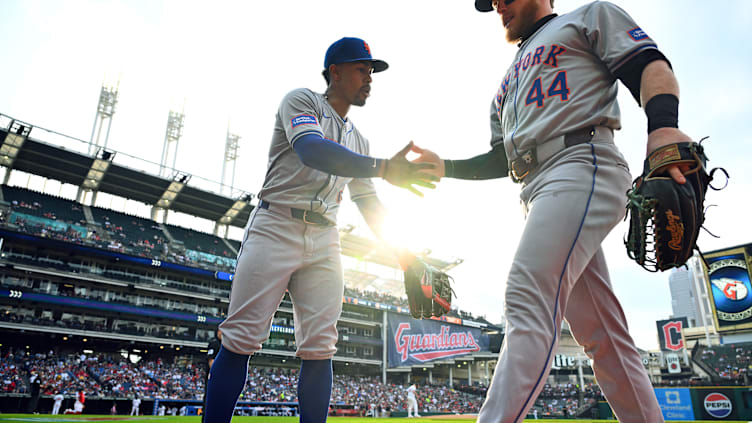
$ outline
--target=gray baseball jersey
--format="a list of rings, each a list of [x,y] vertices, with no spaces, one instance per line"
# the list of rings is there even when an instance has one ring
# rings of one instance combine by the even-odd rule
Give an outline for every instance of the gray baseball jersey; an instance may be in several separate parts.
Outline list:
[[[291,92],[283,99],[277,114],[269,155],[268,169],[262,190],[259,193],[259,197],[273,204],[313,211],[324,214],[330,221],[336,221],[336,216],[346,184],[352,200],[376,193],[371,179],[363,178],[350,178],[328,174],[312,168],[304,166],[292,147],[301,136],[313,133],[340,144],[359,154],[369,155],[369,143],[354,126],[351,119],[341,119],[322,95],[307,89],[298,89]]]
[[[512,65],[504,76],[496,97],[492,117],[492,144],[503,142],[510,159],[518,158],[521,152],[544,144],[553,138],[590,127],[596,127],[591,141],[563,148],[539,164],[537,169],[522,181],[521,199],[525,209],[527,222],[510,270],[505,293],[506,333],[492,382],[478,418],[478,422],[521,422],[543,388],[550,370],[563,319],[568,320],[573,336],[591,358],[595,376],[620,422],[663,422],[662,414],[638,352],[628,331],[625,316],[613,292],[601,244],[605,237],[624,216],[626,200],[625,193],[632,181],[627,164],[613,142],[613,130],[620,128],[615,70],[644,49],[657,49],[655,44],[624,11],[607,2],[594,2],[569,13],[549,20],[521,44]]]
[[[262,344],[268,337],[273,316],[286,290],[290,293],[293,304],[297,356],[307,360],[329,359],[335,354],[338,335],[336,326],[341,310],[344,285],[340,254],[339,232],[334,224],[345,185],[353,200],[376,193],[371,180],[335,176],[304,166],[293,148],[294,143],[305,134],[314,133],[366,156],[370,146],[348,119],[342,119],[321,94],[299,88],[289,93],[280,104],[270,148],[267,174],[259,198],[268,203],[267,207],[256,207],[250,217],[238,257],[227,316],[221,325],[223,346],[236,353],[251,354],[261,349]],[[314,225],[291,216],[291,208],[308,210],[323,214],[333,225]]]
[[[605,126],[616,130],[620,128],[620,118],[614,72],[631,58],[646,49],[657,49],[656,44],[622,9],[608,2],[594,2],[550,21],[521,45],[513,63],[504,77],[494,101],[502,123],[502,136],[509,159],[517,158],[519,152],[543,143],[552,138],[591,126]]]

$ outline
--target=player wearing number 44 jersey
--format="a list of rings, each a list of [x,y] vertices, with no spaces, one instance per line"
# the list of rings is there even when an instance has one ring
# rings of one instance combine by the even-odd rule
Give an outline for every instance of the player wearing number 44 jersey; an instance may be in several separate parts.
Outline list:
[[[553,0],[475,0],[476,10],[495,11],[505,30],[507,41],[517,45],[517,55],[508,70],[499,72],[500,85],[491,109],[492,151],[466,160],[443,160],[425,149],[420,160],[436,163],[436,176],[466,179],[489,179],[509,176],[521,185],[521,198],[527,221],[507,278],[505,297],[506,334],[488,394],[478,416],[478,422],[521,423],[546,382],[559,339],[562,319],[567,319],[573,335],[592,360],[594,374],[620,422],[651,423],[664,421],[638,352],[628,331],[626,319],[612,288],[601,243],[614,226],[624,217],[631,177],[626,162],[613,142],[613,131],[620,129],[620,115],[616,100],[619,81],[627,87],[648,116],[647,154],[662,146],[691,140],[678,129],[678,86],[668,61],[654,42],[625,11],[608,2],[593,2],[561,16],[553,14]],[[687,182],[678,165],[665,169],[679,185]]]
[[[389,160],[369,157],[369,144],[346,115],[351,106],[363,106],[371,91],[372,73],[386,70],[388,66],[384,61],[373,59],[368,44],[357,38],[343,38],[330,46],[325,56],[324,76],[328,86],[323,95],[307,89],[292,90],[282,101],[277,112],[265,181],[259,195],[259,203],[250,216],[238,257],[226,320],[221,325],[222,345],[210,371],[207,391],[205,423],[226,423],[230,421],[237,400],[244,387],[249,357],[259,350],[269,335],[272,318],[287,290],[293,302],[296,354],[301,360],[298,389],[298,402],[301,423],[321,423],[327,419],[332,380],[332,361],[338,336],[336,326],[341,310],[344,285],[336,217],[345,186],[372,230],[379,236],[385,210],[369,178],[380,177],[420,195],[414,185],[432,188],[435,176],[425,173],[433,164],[409,162],[404,156],[413,147],[411,143]]]

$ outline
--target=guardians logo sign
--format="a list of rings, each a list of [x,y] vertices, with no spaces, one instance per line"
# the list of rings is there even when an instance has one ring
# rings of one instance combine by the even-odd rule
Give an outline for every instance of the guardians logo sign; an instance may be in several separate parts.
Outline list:
[[[712,304],[715,314],[715,324],[719,332],[744,329],[752,327],[752,280],[750,276],[750,265],[752,265],[752,245],[747,245],[742,247],[710,253],[706,255],[707,264],[708,290],[712,298]]]
[[[393,367],[417,364],[460,356],[483,350],[488,350],[488,335],[482,335],[479,329],[441,323],[431,320],[416,320],[401,316],[394,316],[390,314],[388,332],[389,332],[388,345],[389,366]]]

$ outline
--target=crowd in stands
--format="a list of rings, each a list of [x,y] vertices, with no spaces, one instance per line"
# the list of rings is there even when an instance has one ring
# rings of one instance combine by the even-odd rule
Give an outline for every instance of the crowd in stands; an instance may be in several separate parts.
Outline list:
[[[167,237],[156,222],[146,219],[96,207],[90,207],[96,222],[87,222],[81,205],[70,200],[15,187],[2,186],[5,201],[10,205],[9,212],[23,213],[23,216],[14,215],[12,219],[5,219],[5,223],[13,224],[15,229],[37,236],[74,243],[94,245],[100,248],[160,260],[170,260],[181,264],[207,266],[223,271],[232,271],[234,267],[234,253],[221,242],[219,237],[179,228],[193,238],[204,242],[190,244],[202,254],[186,254],[185,247],[178,245],[170,246]],[[88,229],[83,231],[74,229],[72,225]],[[38,221],[31,222],[25,216],[31,216]]]
[[[29,222],[28,219],[21,216],[14,216],[12,223],[16,225],[20,230],[26,233],[37,236],[66,242],[81,243],[83,239],[82,234],[71,226],[64,229],[58,228],[40,223]]]
[[[701,346],[696,354],[695,359],[699,358],[713,373],[711,376],[715,381],[719,381],[726,384],[741,385],[749,385],[749,374],[752,369],[752,344],[728,344],[726,345]]]
[[[17,215],[10,221],[4,222],[15,225],[13,229],[38,236],[68,242],[91,245],[104,249],[157,260],[174,262],[179,264],[207,266],[214,269],[229,272],[234,271],[235,253],[218,237],[172,225],[164,226],[179,243],[170,243],[167,236],[158,223],[151,220],[97,207],[90,207],[96,225],[87,222],[81,205],[73,201],[16,187],[2,186],[5,200],[10,204],[10,210],[47,219],[55,225],[41,222],[31,222],[26,218]],[[399,297],[380,292],[354,290],[347,288],[345,295],[381,303],[404,307],[408,306],[406,297]],[[470,313],[457,309],[450,311],[449,316],[461,318],[474,318]],[[239,245],[238,241],[230,241],[231,245]]]
[[[159,338],[206,342],[210,340],[211,336],[206,333],[200,333],[192,334],[187,331],[174,330],[168,330],[163,327],[154,325],[146,328],[142,325],[138,325],[134,322],[129,322],[121,320],[117,320],[117,327],[107,325],[101,321],[85,319],[79,316],[70,316],[60,319],[53,319],[49,317],[39,317],[29,314],[19,313],[8,310],[0,313],[0,321],[38,326],[42,326],[73,329],[84,330],[96,332],[116,333],[140,336],[150,336]]]
[[[331,400],[331,404],[352,406],[363,415],[373,408],[381,414],[396,411],[405,411],[407,406],[407,385],[393,384],[382,384],[379,377],[358,377],[335,374]],[[475,395],[440,385],[417,385],[416,397],[420,413],[477,413],[484,397]]]
[[[568,384],[551,385],[546,384],[535,403],[535,407],[539,409],[540,415],[544,417],[575,417],[581,406],[594,404],[599,400],[604,399],[598,385],[590,383],[582,387],[570,383]]]
[[[408,307],[407,297],[402,298],[391,295],[387,293],[382,293],[369,290],[361,290],[345,286],[344,295],[350,297],[372,301],[383,304],[387,304],[404,307]]]
[[[387,293],[370,290],[361,290],[345,286],[344,296],[373,301],[379,303],[393,305],[408,308],[408,301],[406,296],[398,297]],[[454,308],[448,314],[450,316],[465,319],[470,319],[490,324],[484,317],[475,317],[470,313]]]
[[[122,357],[107,357],[102,354],[57,356],[53,352],[29,354],[22,350],[4,352],[0,360],[0,379],[4,393],[27,393],[26,379],[32,372],[41,376],[43,395],[53,395],[58,392],[64,395],[73,395],[82,389],[88,398],[129,398],[137,395],[142,398],[202,400],[206,376],[205,364],[179,364],[166,363],[159,359],[134,363]],[[395,384],[383,384],[378,377],[358,377],[346,375],[335,375],[331,400],[333,405],[346,405],[364,415],[366,411],[374,407],[390,411],[404,411],[407,399],[406,386]],[[297,369],[263,368],[251,367],[240,401],[287,402],[297,402]],[[418,392],[420,410],[427,412],[445,412],[456,413],[477,412],[483,398],[444,386],[421,385]]]
[[[47,353],[29,353],[24,350],[7,349],[0,356],[0,393],[26,393],[28,376],[36,372],[42,379],[42,395],[53,395],[59,392],[65,395],[73,395],[81,389],[90,398],[155,398],[177,400],[202,400],[206,377],[206,366],[201,357],[195,362],[168,363],[159,358],[133,363],[124,357],[99,354],[87,355],[57,355],[51,351]],[[380,378],[335,374],[331,398],[332,407],[345,406],[358,416],[376,411],[379,415],[406,411],[407,399],[407,385],[389,383],[383,384]],[[297,402],[298,369],[265,368],[251,367],[240,401],[261,402]],[[421,413],[478,413],[486,391],[479,386],[457,386],[453,389],[442,385],[418,384],[416,396]],[[580,405],[580,389],[577,385],[565,384],[553,386],[546,385],[535,404],[540,416],[572,416]],[[601,398],[597,385],[587,385],[583,390],[585,404]]]
[[[575,416],[577,411],[583,406],[587,405],[591,405],[600,400],[605,400],[598,385],[593,383],[588,383],[581,388],[578,384],[565,383],[555,385],[545,384],[544,387],[534,405],[538,411],[538,415],[542,417],[570,417]],[[471,385],[473,386],[462,385],[457,388],[465,392],[470,392],[484,398],[487,392],[487,387],[479,385]],[[581,396],[584,399],[580,401]]]

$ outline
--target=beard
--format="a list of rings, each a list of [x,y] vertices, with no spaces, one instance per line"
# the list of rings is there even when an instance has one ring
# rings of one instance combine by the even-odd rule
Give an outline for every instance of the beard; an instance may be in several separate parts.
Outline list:
[[[354,98],[350,103],[351,105],[360,107],[364,106],[369,96],[365,94],[361,91],[359,91],[354,97]]]
[[[516,44],[521,41],[523,37],[527,37],[529,34],[536,21],[540,7],[537,1],[528,1],[521,9],[519,13],[513,18],[506,30],[506,40],[510,43]]]

